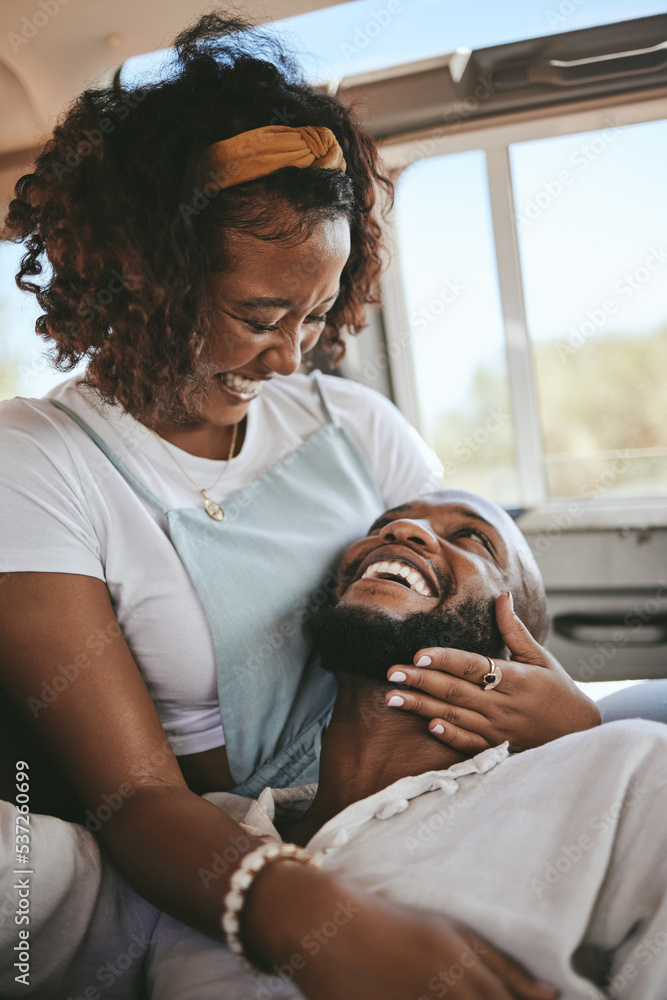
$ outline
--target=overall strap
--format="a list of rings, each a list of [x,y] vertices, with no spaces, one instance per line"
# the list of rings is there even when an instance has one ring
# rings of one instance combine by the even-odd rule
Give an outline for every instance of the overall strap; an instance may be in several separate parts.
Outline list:
[[[169,510],[150,490],[138,480],[98,434],[76,413],[60,402],[50,398],[49,402],[57,408],[70,416],[95,443],[118,470],[143,497],[158,508],[165,516]]]
[[[321,373],[318,369],[314,370],[312,375],[320,400],[321,405],[328,423],[337,427],[338,425],[331,412],[329,406],[324,390],[321,379]]]

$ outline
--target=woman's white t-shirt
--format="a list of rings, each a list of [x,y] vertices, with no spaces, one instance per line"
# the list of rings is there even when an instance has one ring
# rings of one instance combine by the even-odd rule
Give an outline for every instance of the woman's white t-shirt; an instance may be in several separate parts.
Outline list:
[[[81,416],[129,469],[168,509],[200,506],[203,500],[152,433],[118,406],[103,405],[95,392],[69,379],[42,399],[17,398],[0,404],[0,573],[26,571],[88,575],[106,582],[122,633],[139,667],[171,745],[177,755],[203,751],[223,744],[214,647],[208,623],[195,589],[167,535],[166,517],[133,489],[93,441],[69,416],[47,402],[53,397]],[[391,402],[373,390],[347,379],[325,376],[321,378],[334,420],[344,428],[366,458],[388,508],[439,488],[442,472],[439,461]],[[327,422],[310,376],[297,374],[272,379],[249,407],[245,439],[240,454],[232,460],[211,495],[220,502],[249,485],[299,447]],[[224,463],[199,457],[166,444],[193,482],[205,488],[215,481]],[[90,668],[103,653],[109,638],[92,631],[76,664],[63,664],[61,685],[78,671]]]

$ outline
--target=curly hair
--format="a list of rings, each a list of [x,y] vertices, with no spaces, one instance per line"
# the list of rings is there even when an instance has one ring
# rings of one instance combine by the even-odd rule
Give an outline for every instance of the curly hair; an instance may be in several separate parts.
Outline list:
[[[85,383],[94,386],[104,401],[118,404],[138,419],[185,421],[193,416],[193,394],[204,378],[203,348],[214,329],[215,316],[206,282],[208,273],[225,269],[227,234],[240,229],[265,240],[305,240],[320,219],[343,216],[351,223],[351,253],[342,273],[339,298],[329,313],[321,343],[335,363],[344,353],[341,331],[359,332],[365,325],[365,305],[378,301],[378,281],[385,258],[376,204],[379,184],[391,205],[392,184],[379,170],[376,143],[350,107],[305,83],[298,67],[276,38],[244,21],[215,12],[204,15],[175,38],[173,74],[157,83],[127,89],[120,86],[85,90],[64,113],[35,161],[34,170],[17,180],[2,236],[27,247],[15,280],[21,290],[33,293],[44,312],[36,321],[36,332],[52,344],[54,367],[67,372],[87,356]],[[267,177],[206,195],[205,151],[211,143],[268,124],[327,126],[336,135],[347,164],[347,171],[284,168]],[[26,278],[44,274],[40,285]]]

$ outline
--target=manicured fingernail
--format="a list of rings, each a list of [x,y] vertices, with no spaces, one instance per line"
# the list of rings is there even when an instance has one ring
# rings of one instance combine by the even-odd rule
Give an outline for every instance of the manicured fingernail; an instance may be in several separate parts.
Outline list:
[[[514,611],[514,605],[513,596],[510,590],[507,593],[511,610]]]
[[[558,988],[549,983],[542,981],[535,981],[534,986],[556,1000],[560,996],[560,992]]]
[[[444,727],[440,724],[438,724],[432,728],[431,731],[433,733],[440,734],[444,733]]]
[[[416,666],[420,667],[427,666],[431,665],[432,661],[430,657],[426,655],[424,655],[417,661]]]
[[[390,707],[399,707],[403,705],[405,700],[403,697],[397,695],[393,695],[386,704]]]
[[[393,683],[399,683],[407,681],[407,675],[401,671],[397,671],[389,676],[389,681]]]

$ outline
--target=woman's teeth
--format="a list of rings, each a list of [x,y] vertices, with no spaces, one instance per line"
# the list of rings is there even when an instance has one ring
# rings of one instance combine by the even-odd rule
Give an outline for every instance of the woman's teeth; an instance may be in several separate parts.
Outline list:
[[[221,377],[223,384],[232,391],[241,395],[255,396],[262,390],[262,382],[259,380],[247,378],[226,371]]]

